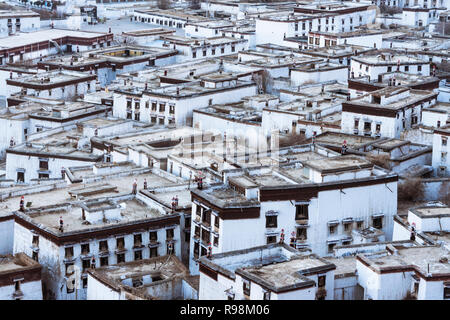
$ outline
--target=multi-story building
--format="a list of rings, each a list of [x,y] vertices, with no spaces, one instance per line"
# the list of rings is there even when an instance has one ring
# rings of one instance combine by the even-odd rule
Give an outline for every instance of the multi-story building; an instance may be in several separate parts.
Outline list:
[[[370,227],[383,231],[389,241],[392,235],[392,219],[397,207],[397,176],[375,166],[368,161],[354,156],[328,157],[322,148],[315,151],[313,147],[310,151],[300,152],[290,164],[275,169],[270,167],[248,168],[244,171],[235,169],[223,173],[225,184],[202,190],[192,190],[192,237],[190,253],[191,257],[190,266],[191,273],[197,273],[197,258],[208,254],[208,250],[215,254],[278,242],[283,238],[297,248],[310,248],[312,252],[320,256],[330,255],[337,244],[352,244],[352,230]]]
[[[308,5],[300,4],[291,11],[287,12],[267,14],[261,14],[256,20],[256,44],[271,43],[283,45],[284,38],[308,36],[309,32],[325,32],[338,33],[354,31],[357,27],[375,22],[376,14],[376,7],[368,5],[367,3],[349,2],[330,2],[325,4],[312,4]]]
[[[433,138],[433,143],[432,164],[436,175],[441,176],[449,176],[450,174],[450,125],[447,125],[440,128],[434,129]]]
[[[115,178],[109,178],[107,183],[85,183],[83,188],[75,184],[69,187],[26,196],[26,201],[30,203],[23,210],[14,212],[14,252],[24,252],[43,266],[44,297],[48,299],[86,299],[87,270],[92,267],[100,267],[124,262],[141,260],[164,255],[173,255],[181,258],[180,233],[180,213],[162,212],[146,205],[147,197],[140,193],[142,180],[134,193],[132,183],[134,176],[121,176],[118,171]],[[169,181],[152,174],[139,175],[140,180],[145,177],[150,187],[160,183],[167,184]],[[17,197],[7,200],[12,203],[20,201]]]
[[[134,87],[129,89],[116,90],[114,97],[113,115],[120,118],[131,119],[156,124],[162,124],[166,125],[171,124],[182,125],[187,123],[189,117],[192,117],[192,111],[212,104],[221,103],[238,102],[242,97],[256,95],[257,85],[252,81],[239,81],[235,75],[218,73],[220,74],[202,76],[199,81],[179,84],[175,84],[153,89],[136,91]]]
[[[342,104],[342,115],[341,126],[342,132],[351,134],[381,137],[400,138],[400,134],[404,131],[421,122],[422,110],[435,104],[436,100],[438,94],[432,91],[416,90],[401,86],[390,86],[376,91],[369,92],[369,93]]]
[[[29,32],[38,30],[40,27],[40,16],[38,13],[31,11],[18,11],[0,10],[0,36],[5,37],[10,36],[16,33],[23,32]]]
[[[350,68],[350,78],[358,78],[364,76],[368,76],[369,80],[377,79],[380,74],[388,73],[397,71],[402,72],[422,75],[426,76],[430,76],[430,62],[405,54],[395,54],[388,52],[382,52],[380,53],[354,57],[351,59]]]

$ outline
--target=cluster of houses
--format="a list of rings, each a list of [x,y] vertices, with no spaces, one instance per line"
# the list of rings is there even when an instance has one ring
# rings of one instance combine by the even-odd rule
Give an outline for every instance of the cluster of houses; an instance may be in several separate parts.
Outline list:
[[[450,39],[449,1],[327,1],[305,0],[278,2],[202,1],[195,8],[189,1],[170,2],[168,7],[158,8],[154,1],[102,1],[48,2],[50,10],[65,13],[65,20],[46,21],[33,11],[34,4],[20,1],[0,13],[0,299],[113,300],[403,300],[450,300]]]

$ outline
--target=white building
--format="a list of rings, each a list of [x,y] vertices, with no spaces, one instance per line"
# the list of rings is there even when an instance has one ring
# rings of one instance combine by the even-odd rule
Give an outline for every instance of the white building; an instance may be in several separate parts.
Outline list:
[[[38,13],[31,11],[18,11],[0,10],[0,37],[5,37],[10,36],[16,33],[23,32],[29,32],[38,30],[40,27],[40,16]]]
[[[211,21],[190,22],[186,23],[185,28],[185,35],[188,37],[197,38],[201,38],[205,37],[207,38],[212,37],[216,37],[221,35],[223,30],[224,29],[232,27],[235,25],[232,21],[222,20],[209,20]]]
[[[275,170],[268,167],[246,168],[246,175],[236,169],[223,173],[225,185],[192,191],[193,204],[192,208],[191,253],[190,270],[194,275],[197,271],[196,262],[198,258],[207,254],[210,243],[213,253],[220,253],[278,242],[283,232],[286,241],[298,248],[309,248],[318,256],[332,255],[335,244],[352,244],[352,229],[365,229],[370,226],[383,231],[388,240],[392,235],[392,218],[396,211],[397,176],[389,174],[365,160],[352,156],[334,157],[328,158],[325,150],[305,150],[297,155],[297,160]]]
[[[217,254],[213,254],[211,257],[203,257],[199,260],[200,268],[199,300],[332,300],[334,296],[334,275],[335,265],[308,252],[300,252],[291,248],[284,244],[272,244],[263,246]]]
[[[291,68],[290,71],[290,77],[292,85],[296,86],[300,86],[306,84],[326,82],[333,81],[339,81],[346,82],[348,77],[348,67],[344,65],[326,62],[321,62],[317,63],[313,63],[309,65]]]
[[[87,269],[87,300],[192,300],[198,297],[197,288],[187,269],[176,256],[171,255],[151,258],[138,261],[120,263],[118,265]]]
[[[256,94],[257,87],[254,82],[236,80],[238,79],[234,75],[225,74],[208,75],[200,78],[200,81],[192,82],[184,84],[176,84],[148,90],[136,91],[134,87],[129,89],[116,90],[114,96],[113,115],[120,118],[137,120],[149,123],[166,125],[170,124],[183,125],[187,123],[188,117],[192,117],[193,110],[215,104],[238,102],[244,97]]]
[[[42,268],[40,264],[23,253],[16,253],[14,256],[10,255],[0,255],[0,300],[42,300],[43,296],[42,293],[41,272]]]
[[[47,30],[40,30],[32,32],[22,33],[4,38],[0,38],[0,65],[31,60],[36,61],[42,57],[58,54],[65,52],[80,52],[93,49],[104,46],[110,46],[113,39],[113,33],[107,33],[87,32],[64,29],[52,29],[51,31]],[[29,47],[29,50],[23,50],[24,47]]]
[[[378,48],[382,48],[382,32],[375,30],[359,30],[357,31],[336,33],[330,32],[309,32],[308,37],[308,46],[311,48],[327,47],[339,45],[352,45],[366,47]]]
[[[73,71],[62,70],[39,73],[34,75],[29,75],[16,78],[10,78],[5,81],[10,86],[15,86],[20,88],[20,94],[44,98],[68,100],[77,96],[96,91],[96,85],[97,75],[92,73],[86,73]]]
[[[132,193],[132,182],[135,176],[121,176],[117,172],[113,178],[109,178],[107,183],[91,183],[81,187],[77,185],[44,193],[26,196],[26,201],[32,203],[24,211],[15,211],[14,242],[14,253],[23,251],[41,263],[45,277],[44,297],[48,299],[86,299],[87,279],[87,270],[92,267],[101,267],[124,262],[141,260],[168,254],[181,257],[180,234],[180,214],[162,213],[145,205],[146,197],[140,194],[141,181],[136,195]],[[146,178],[150,187],[165,181],[158,176],[146,174],[139,177]],[[18,203],[18,197],[8,200]]]
[[[351,59],[350,70],[350,78],[358,78],[364,76],[369,76],[369,79],[377,79],[380,74],[398,71],[407,73],[420,74],[426,76],[430,76],[430,63],[424,60],[416,58],[406,54],[394,54],[387,52],[380,52],[382,53],[354,57]]]
[[[400,134],[412,126],[421,122],[422,109],[432,106],[436,103],[437,94],[432,91],[415,90],[400,86],[390,86],[376,91],[369,92],[369,93],[342,104],[342,119],[341,124],[342,132],[351,134],[381,137],[400,138]]]
[[[321,5],[311,4],[308,5],[300,4],[295,7],[293,11],[268,14],[261,14],[256,20],[256,44],[271,43],[283,45],[283,39],[293,37],[306,36],[311,32],[326,32],[337,33],[354,31],[357,27],[375,22],[376,14],[376,8],[365,3],[349,2],[344,3],[335,1]]]
[[[450,130],[450,126],[447,125],[445,126],[434,130],[433,137],[433,142],[432,165],[436,175],[441,176],[449,176],[450,174]]]
[[[235,54],[238,52],[248,48],[248,40],[241,38],[237,39],[233,37],[226,37],[221,35],[207,38],[191,38],[174,35],[170,35],[166,36],[161,36],[160,39],[165,43],[162,45],[178,51],[182,54],[178,56],[179,62],[183,62],[189,60],[212,58]]]
[[[357,255],[358,284],[364,288],[364,300],[400,300],[404,299],[431,300],[446,300],[450,299],[450,287],[448,284],[450,267],[448,261],[449,251],[439,246],[421,246],[406,248],[398,248],[388,244],[386,253],[363,254]]]
[[[198,22],[211,20],[207,18],[193,13],[188,10],[182,10],[170,9],[166,10],[154,9],[152,10],[135,10],[133,13],[134,17],[134,21],[138,21],[155,25],[159,25],[174,28],[181,29],[185,28],[188,22]]]
[[[88,141],[79,134],[77,134],[76,125],[70,125],[66,127],[59,127],[49,130],[37,132],[28,136],[28,142],[17,145],[6,149],[6,178],[21,183],[39,182],[43,179],[62,179],[61,169],[66,168],[74,166],[89,165],[103,160],[103,155],[99,155],[91,154],[90,150],[83,147]],[[69,135],[74,135],[68,138]]]

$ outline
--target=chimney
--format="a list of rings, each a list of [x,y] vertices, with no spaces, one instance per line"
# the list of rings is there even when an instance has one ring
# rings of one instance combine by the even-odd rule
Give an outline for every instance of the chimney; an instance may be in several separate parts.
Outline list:
[[[167,76],[167,70],[164,70],[164,76]]]

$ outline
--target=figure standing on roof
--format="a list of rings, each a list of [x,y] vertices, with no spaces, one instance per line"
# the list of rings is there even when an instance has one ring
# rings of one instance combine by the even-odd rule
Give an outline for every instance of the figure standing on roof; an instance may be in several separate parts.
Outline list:
[[[60,223],[59,231],[62,232],[63,232],[64,228],[64,224],[63,221],[62,216],[60,216],[59,225]]]
[[[19,206],[19,210],[23,212],[25,211],[24,202],[24,196],[21,196],[21,198]]]
[[[203,188],[203,178],[201,170],[200,172],[199,170],[198,174],[195,179],[195,182],[197,182],[198,189],[202,190]]]
[[[61,177],[64,181],[65,177],[65,169],[63,166],[61,169]]]
[[[347,150],[347,143],[345,139],[342,145],[341,154],[344,155],[346,154]]]
[[[172,204],[171,202],[172,208],[172,213],[174,213],[175,212],[178,205],[178,196],[176,196],[172,198]]]
[[[146,191],[147,188],[147,181],[145,177],[144,179],[143,186]]]
[[[134,194],[137,194],[137,179],[135,179],[133,184],[133,188],[132,191],[133,189],[132,193]]]
[[[297,233],[293,232],[291,234],[290,242],[290,246],[294,248],[296,247],[296,234]]]

